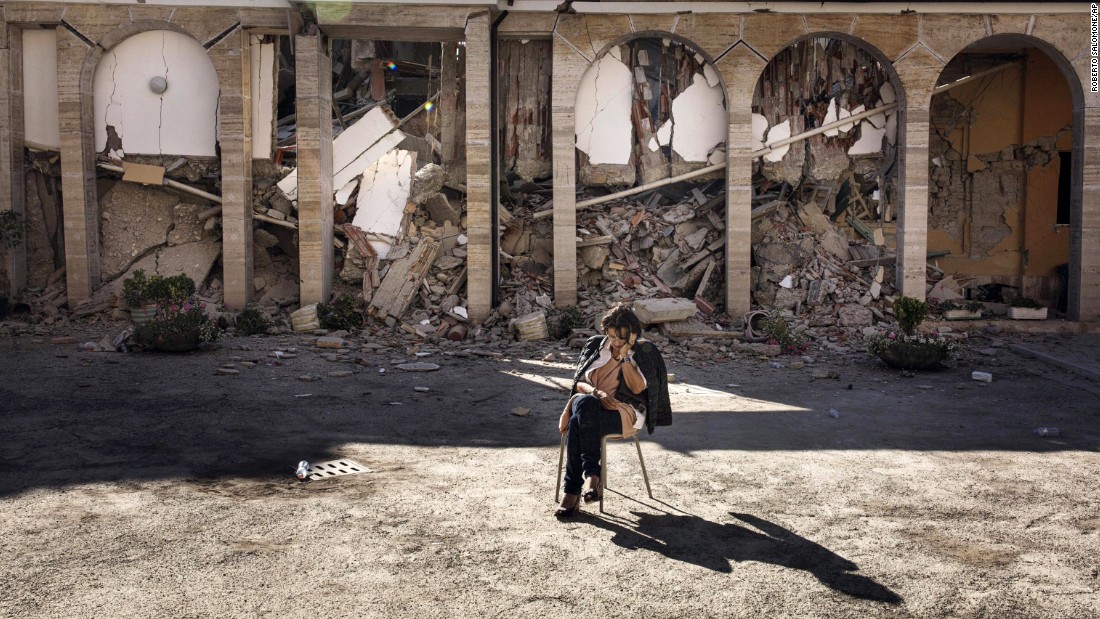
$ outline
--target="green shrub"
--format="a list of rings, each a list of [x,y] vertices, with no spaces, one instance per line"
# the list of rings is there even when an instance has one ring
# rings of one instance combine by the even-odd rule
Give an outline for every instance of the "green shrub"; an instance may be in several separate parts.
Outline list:
[[[349,294],[343,294],[330,303],[318,304],[317,309],[318,318],[322,328],[332,330],[357,330],[361,328],[363,323],[363,316],[359,309],[359,299]]]
[[[1033,299],[1024,297],[1018,297],[1012,299],[1009,304],[1010,307],[1026,308],[1033,309],[1042,309],[1044,306]]]
[[[196,286],[193,280],[186,275],[182,274],[166,277],[158,275],[147,277],[143,270],[136,270],[132,276],[123,281],[123,298],[129,307],[135,308],[150,304],[155,304],[163,308],[183,305],[196,293]]]
[[[238,313],[235,320],[235,325],[239,334],[247,336],[260,334],[264,334],[271,325],[266,316],[259,310],[252,308],[248,308]]]
[[[777,312],[773,312],[768,318],[761,323],[761,330],[768,338],[768,343],[778,345],[783,353],[792,355],[801,354],[806,351],[809,345],[803,336],[792,331],[786,319]]]
[[[204,341],[214,341],[221,335],[216,324],[205,315],[202,304],[195,304],[186,300],[181,306],[173,305],[168,308],[162,308],[158,317],[138,327],[134,333],[135,340],[144,347],[173,352],[187,350]]]
[[[556,339],[563,339],[567,337],[576,329],[583,328],[586,323],[584,315],[578,306],[569,306],[562,309],[558,315],[557,319],[554,323],[551,335]]]
[[[134,308],[138,308],[147,303],[147,291],[148,281],[143,270],[137,270],[131,277],[127,278],[123,281],[123,298],[128,307]]]
[[[910,334],[922,323],[928,314],[929,308],[927,303],[911,297],[901,296],[893,304],[893,313],[903,333]]]

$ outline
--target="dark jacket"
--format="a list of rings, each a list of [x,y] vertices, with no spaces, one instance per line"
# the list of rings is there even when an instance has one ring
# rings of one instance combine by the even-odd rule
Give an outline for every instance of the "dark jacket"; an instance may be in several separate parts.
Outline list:
[[[645,414],[648,433],[652,434],[656,426],[669,426],[672,422],[672,414],[668,388],[666,368],[659,350],[653,343],[645,340],[637,340],[633,348],[633,357],[647,383],[647,389],[640,394],[631,393],[624,380],[620,380],[619,387],[616,392],[616,399],[630,404]],[[576,386],[584,377],[585,372],[599,356],[601,350],[605,344],[606,336],[594,336],[585,343],[574,377],[571,393],[576,393]]]

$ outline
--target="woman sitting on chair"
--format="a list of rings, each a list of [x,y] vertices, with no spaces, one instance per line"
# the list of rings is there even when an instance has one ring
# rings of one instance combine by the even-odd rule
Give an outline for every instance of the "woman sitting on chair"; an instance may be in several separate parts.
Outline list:
[[[575,373],[571,396],[559,420],[559,430],[566,435],[567,461],[564,478],[564,498],[553,514],[559,518],[568,518],[576,513],[581,497],[587,503],[600,500],[601,440],[605,435],[620,434],[625,438],[633,437],[644,425],[651,434],[656,425],[671,425],[671,414],[665,366],[657,347],[651,342],[637,338],[641,333],[641,323],[628,305],[620,304],[609,311],[600,322],[605,336],[594,336],[586,342]]]

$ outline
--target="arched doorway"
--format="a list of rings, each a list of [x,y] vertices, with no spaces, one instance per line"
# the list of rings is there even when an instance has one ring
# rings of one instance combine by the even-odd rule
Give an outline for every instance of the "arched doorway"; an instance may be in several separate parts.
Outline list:
[[[751,285],[754,304],[803,316],[808,314],[807,327],[828,327],[839,322],[833,308],[838,304],[852,305],[851,315],[838,317],[843,326],[870,326],[876,318],[872,307],[893,293],[898,229],[901,137],[898,131],[904,100],[900,82],[890,63],[872,47],[845,34],[815,33],[799,39],[775,55],[762,72],[753,97],[753,262]]]
[[[1055,313],[1071,316],[1071,274],[1076,271],[1071,249],[1075,222],[1079,222],[1080,184],[1075,171],[1080,169],[1079,124],[1074,115],[1075,91],[1059,66],[1060,55],[1034,39],[1019,34],[986,38],[960,51],[943,69],[931,101],[929,131],[929,188],[928,251],[935,269],[929,299],[948,307],[969,301],[983,302],[988,313],[1004,314],[1006,305],[1028,305],[1032,301]]]
[[[578,294],[602,305],[619,301],[670,295],[690,299],[704,314],[724,311],[725,166],[728,123],[724,85],[711,59],[689,41],[669,33],[652,31],[633,34],[610,43],[595,59],[581,79],[575,99],[575,130],[579,185],[577,221]],[[602,196],[608,193],[654,185],[681,176],[684,181],[606,201]]]

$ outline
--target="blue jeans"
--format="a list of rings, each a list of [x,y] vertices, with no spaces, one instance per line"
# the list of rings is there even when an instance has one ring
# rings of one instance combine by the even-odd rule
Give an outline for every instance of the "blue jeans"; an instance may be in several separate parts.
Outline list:
[[[564,492],[568,494],[579,494],[582,488],[585,476],[601,476],[600,448],[602,436],[622,433],[621,415],[618,411],[604,409],[596,396],[584,395],[574,399],[567,433],[566,450],[566,464],[564,478]]]

